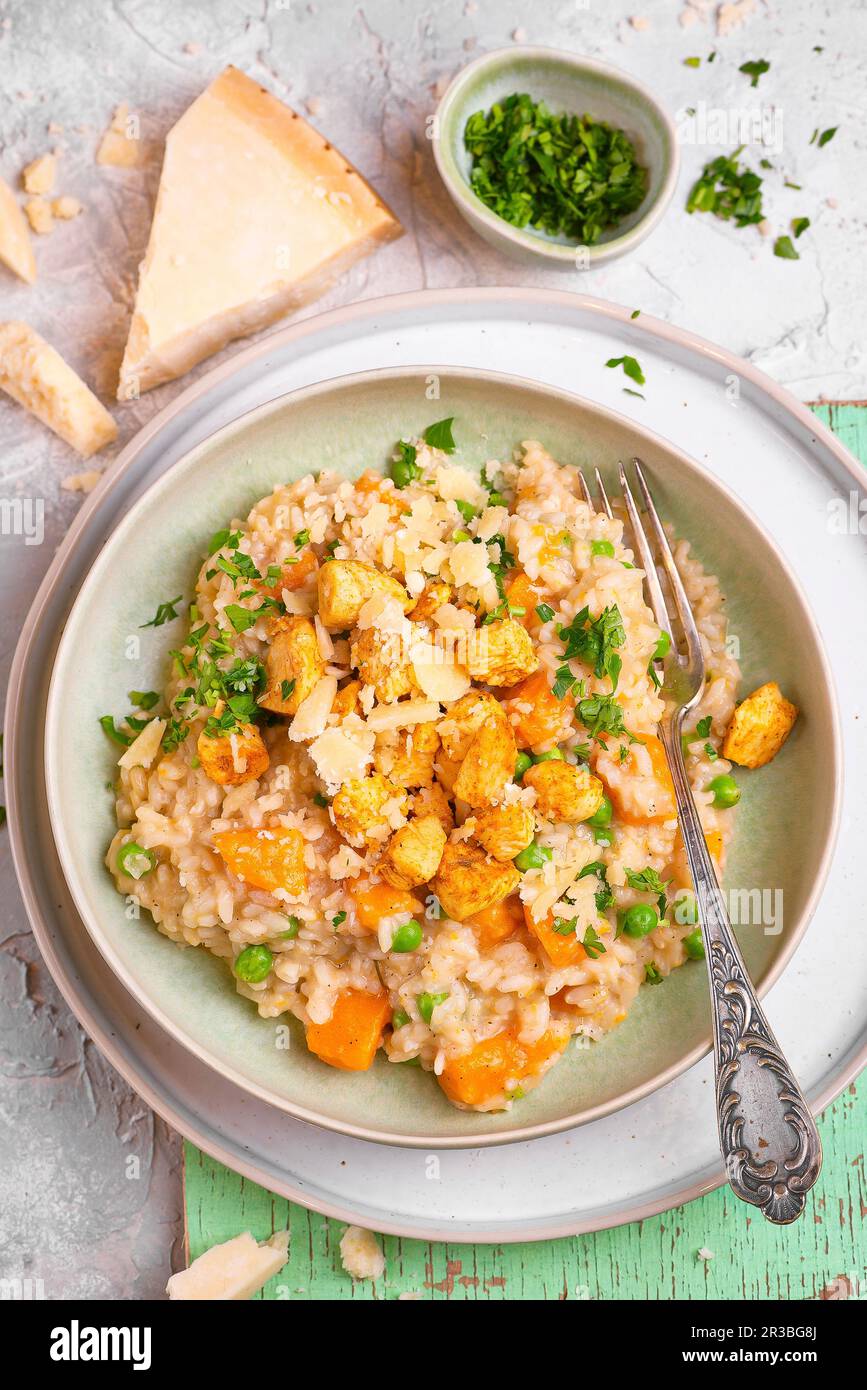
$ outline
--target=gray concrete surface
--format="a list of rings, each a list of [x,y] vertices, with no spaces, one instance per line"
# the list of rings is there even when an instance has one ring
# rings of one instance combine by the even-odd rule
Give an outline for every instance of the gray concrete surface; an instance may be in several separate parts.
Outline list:
[[[740,0],[744,23],[719,35],[717,0],[536,0],[328,0],[201,0],[0,0],[0,173],[14,185],[24,164],[47,148],[60,147],[58,190],[78,196],[86,211],[38,243],[39,283],[33,290],[0,273],[0,318],[26,318],[58,347],[110,403],[129,316],[135,270],[144,250],[165,132],[223,64],[233,61],[303,112],[360,167],[403,219],[408,235],[352,270],[312,311],[397,290],[450,285],[547,284],[587,291],[674,321],[748,356],[804,399],[867,397],[863,326],[867,302],[863,272],[867,234],[863,122],[867,8],[854,0]],[[772,237],[683,213],[687,187],[718,145],[684,144],[681,185],[663,225],[632,257],[597,271],[569,276],[517,267],[479,242],[451,208],[434,170],[424,124],[451,74],[478,53],[523,40],[558,46],[613,62],[646,81],[689,133],[688,110],[728,113],[729,129],[754,107],[780,137],[767,178],[768,231],[783,233],[794,215],[812,218],[796,264],[773,259]],[[33,1279],[44,1297],[158,1297],[182,1237],[179,1144],[98,1056],[57,995],[30,937],[2,834],[0,863],[0,1277]],[[61,482],[87,465],[5,399],[0,400],[0,496],[43,499],[45,541],[26,547],[20,535],[0,535],[0,684],[33,593],[81,499]],[[125,100],[140,117],[148,158],[133,170],[97,169],[94,150],[116,104]],[[121,445],[181,388],[177,382],[117,410]],[[772,67],[754,91],[737,67],[758,57]],[[820,150],[810,133],[838,125],[836,139]],[[703,58],[699,69],[683,65],[689,55]]]

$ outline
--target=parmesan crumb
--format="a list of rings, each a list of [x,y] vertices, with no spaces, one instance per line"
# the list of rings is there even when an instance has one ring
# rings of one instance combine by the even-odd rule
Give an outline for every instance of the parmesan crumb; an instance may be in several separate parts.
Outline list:
[[[46,194],[52,190],[56,175],[56,160],[53,154],[46,153],[40,156],[25,167],[22,174],[22,181],[24,189],[27,193],[38,195]]]
[[[42,196],[36,196],[29,199],[24,205],[24,210],[33,231],[40,235],[47,235],[53,230],[53,218],[51,206]]]
[[[355,1279],[377,1279],[385,1273],[385,1258],[375,1234],[358,1226],[350,1225],[346,1230],[340,1242],[341,1258],[344,1270]]]

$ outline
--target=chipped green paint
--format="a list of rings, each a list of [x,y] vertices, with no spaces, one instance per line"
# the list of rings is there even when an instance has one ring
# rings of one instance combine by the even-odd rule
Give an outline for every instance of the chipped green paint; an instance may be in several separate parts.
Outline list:
[[[857,1291],[867,1291],[867,1266],[862,1232],[867,1200],[863,1158],[867,1131],[867,1088],[862,1081],[859,1094],[854,1085],[826,1110],[819,1124],[825,1155],[824,1167],[803,1220],[784,1228],[771,1227],[724,1188],[655,1218],[589,1235],[532,1244],[461,1246],[392,1237],[382,1238],[387,1261],[386,1275],[378,1282],[353,1282],[342,1270],[338,1245],[344,1226],[265,1191],[187,1144],[185,1148],[185,1196],[189,1258],[247,1228],[260,1239],[289,1226],[291,1255],[285,1269],[269,1283],[262,1297],[289,1300],[395,1299],[403,1295],[427,1300],[680,1299],[816,1299],[833,1281],[844,1280]],[[867,408],[843,405],[818,406],[815,413],[867,464]],[[711,1260],[698,1257],[699,1249],[713,1253]]]

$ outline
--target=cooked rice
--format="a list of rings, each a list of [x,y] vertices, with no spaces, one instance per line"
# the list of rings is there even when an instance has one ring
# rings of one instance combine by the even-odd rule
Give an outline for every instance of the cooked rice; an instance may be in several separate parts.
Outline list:
[[[391,921],[372,934],[359,925],[351,890],[358,877],[376,882],[381,843],[349,845],[336,833],[330,808],[312,799],[334,791],[319,779],[305,743],[288,738],[285,719],[262,729],[271,764],[261,778],[236,786],[220,786],[205,773],[195,754],[201,717],[185,741],[149,765],[119,767],[117,829],[106,859],[121,892],[134,895],[165,935],[182,946],[201,946],[230,963],[251,943],[267,943],[275,959],[262,983],[235,983],[265,1018],[291,1013],[305,1025],[329,1020],[339,991],[387,989],[392,1010],[405,1010],[410,1022],[385,1034],[384,1050],[391,1063],[419,1059],[422,1068],[439,1075],[448,1061],[510,1027],[527,1046],[552,1031],[598,1039],[624,1018],[648,972],[664,977],[687,959],[682,940],[693,928],[668,920],[643,939],[615,935],[617,914],[652,897],[627,886],[626,870],[656,869],[664,879],[689,883],[675,820],[628,824],[615,814],[611,846],[600,845],[587,825],[543,822],[536,839],[554,852],[551,862],[524,875],[520,895],[527,905],[542,893],[555,916],[595,925],[605,952],[557,969],[531,933],[522,931],[484,951],[471,924],[437,917],[437,901],[428,894],[422,945],[411,954],[390,953]],[[388,479],[377,487],[326,471],[277,488],[232,527],[260,574],[282,564],[304,532],[321,555],[329,544],[335,559],[360,560],[399,577],[412,596],[434,575],[446,576],[456,590],[454,601],[435,615],[438,626],[465,632],[475,624],[463,605],[495,610],[501,597],[487,562],[492,546],[453,539],[454,530],[468,529],[488,543],[499,534],[554,615],[533,634],[538,658],[551,677],[563,663],[564,644],[556,633],[587,605],[593,615],[616,603],[626,634],[617,691],[627,729],[638,739],[655,733],[664,708],[647,671],[660,633],[643,596],[643,575],[624,539],[624,523],[590,511],[580,496],[575,471],[556,464],[538,442],[525,442],[514,461],[487,464],[486,473],[512,506],[488,505],[487,491],[452,459],[416,440],[422,477],[398,493]],[[710,715],[712,733],[691,745],[688,769],[705,833],[719,832],[722,864],[734,813],[714,808],[707,783],[731,766],[716,752],[734,707],[740,669],[727,648],[724,602],[716,579],[706,574],[682,538],[674,552],[702,637],[709,680],[689,727]],[[303,896],[257,889],[235,877],[213,845],[215,833],[241,827],[296,827],[304,838],[308,886]],[[265,658],[269,636],[267,615],[238,635],[226,615],[228,605],[245,604],[232,577],[206,559],[197,580],[193,629],[204,624],[230,638],[235,658]],[[616,739],[607,752],[594,747],[595,764],[609,787],[624,784],[639,813],[648,810],[657,787],[646,748],[636,742],[624,768]],[[350,674],[349,641],[317,624],[320,651],[335,682]],[[134,882],[116,866],[117,852],[130,840],[155,853],[155,870]],[[595,877],[575,878],[584,864],[603,860],[615,903],[600,915],[594,903]],[[556,1051],[537,1071],[477,1107],[502,1108],[531,1087],[556,1058]],[[288,612],[314,615],[316,580],[281,596]],[[371,687],[364,687],[356,731],[363,766],[374,743],[360,722],[375,707]],[[587,742],[587,732],[571,719],[559,745],[568,755]],[[171,715],[190,678],[175,667],[165,692]],[[581,667],[586,694],[609,694],[611,681]],[[426,1024],[417,1003],[423,992],[448,995]],[[397,800],[388,810],[389,830],[406,823],[405,810]],[[483,511],[470,525],[454,501],[469,500]],[[535,793],[512,785],[505,796],[532,805]],[[590,541],[611,541],[615,555],[591,554]],[[287,913],[301,921],[297,936],[286,939]],[[339,720],[324,710],[322,728],[336,728]],[[457,806],[459,824],[469,808]]]

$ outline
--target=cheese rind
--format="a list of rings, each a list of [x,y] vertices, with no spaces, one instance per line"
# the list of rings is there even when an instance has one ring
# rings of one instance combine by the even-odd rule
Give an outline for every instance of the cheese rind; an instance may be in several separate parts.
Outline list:
[[[11,188],[0,178],[0,259],[18,276],[29,284],[36,283],[36,264],[26,220]]]
[[[26,323],[10,321],[0,324],[0,387],[82,455],[88,457],[116,438],[117,430],[115,421],[84,383],[58,353]]]
[[[239,1301],[248,1299],[282,1268],[288,1257],[288,1230],[272,1235],[269,1241],[258,1244],[248,1231],[205,1251],[185,1270],[171,1276],[166,1285],[170,1300],[201,1301]]]
[[[353,167],[301,117],[236,68],[228,67],[192,104],[169,133],[149,244],[141,269],[136,303],[120,376],[118,397],[128,398],[178,376],[232,340],[261,329],[315,297],[356,260],[403,232],[399,222]]]

